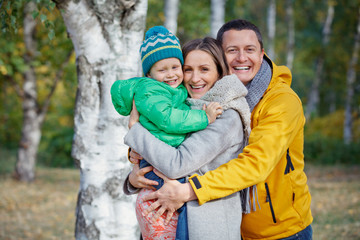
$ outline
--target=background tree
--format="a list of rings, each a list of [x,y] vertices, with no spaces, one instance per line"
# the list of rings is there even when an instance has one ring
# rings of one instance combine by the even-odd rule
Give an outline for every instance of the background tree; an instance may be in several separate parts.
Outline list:
[[[293,67],[294,56],[295,32],[294,16],[293,11],[293,0],[286,0],[286,22],[288,23],[287,32],[288,30],[287,41],[287,47],[286,62],[286,66],[290,68],[290,71]]]
[[[351,59],[349,63],[346,77],[347,89],[345,108],[344,132],[344,140],[345,144],[349,144],[352,140],[353,117],[352,118],[353,113],[354,91],[354,85],[356,77],[356,65],[358,61],[359,52],[360,46],[360,6],[359,9],[358,16],[358,20],[354,41],[354,46],[352,55]]]
[[[328,3],[327,15],[322,32],[322,43],[320,55],[317,59],[315,77],[310,90],[309,96],[306,107],[305,115],[307,120],[310,121],[311,115],[315,114],[316,115],[318,111],[317,110],[319,102],[319,88],[321,84],[322,80],[322,76],[324,65],[326,52],[325,49],[328,44],[331,33],[331,27],[334,17],[334,5],[333,1],[329,0]]]
[[[210,30],[211,28],[210,36],[211,36],[216,39],[217,33],[220,28],[224,23],[225,19],[225,0],[211,0],[211,11]]]
[[[11,16],[11,21],[16,32],[18,31],[16,24],[17,20],[23,19],[23,26],[22,30],[23,42],[23,58],[9,51],[6,54],[11,58],[1,62],[5,65],[4,79],[10,82],[21,101],[23,119],[21,129],[21,136],[19,146],[17,152],[17,160],[15,168],[14,176],[21,181],[32,182],[35,178],[35,168],[38,149],[42,133],[41,129],[48,111],[51,99],[62,75],[63,69],[69,61],[71,54],[70,50],[64,59],[58,57],[57,61],[64,61],[57,64],[59,67],[57,73],[54,73],[53,78],[48,81],[46,88],[48,92],[45,96],[39,96],[39,87],[41,87],[41,78],[37,72],[41,66],[37,66],[41,57],[42,49],[43,45],[37,33],[38,22],[34,17],[34,13],[38,13],[36,3],[31,1],[27,2],[18,1],[17,4],[10,2],[6,2],[8,10],[15,12]],[[42,14],[42,21],[45,21],[46,16]],[[8,47],[13,48],[12,44],[6,44]],[[51,33],[55,34],[53,28]],[[51,62],[50,58],[47,62]]]
[[[271,59],[275,59],[275,44],[276,24],[276,1],[274,0],[270,0],[269,3],[267,18],[267,22],[268,40],[266,52]]]
[[[165,0],[164,8],[164,12],[165,18],[164,26],[174,34],[176,35],[177,31],[177,24],[179,8],[179,0]]]

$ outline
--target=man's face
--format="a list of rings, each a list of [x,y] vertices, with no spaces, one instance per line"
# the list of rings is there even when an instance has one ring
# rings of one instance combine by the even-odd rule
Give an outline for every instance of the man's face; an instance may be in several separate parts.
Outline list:
[[[256,35],[254,31],[250,30],[228,30],[223,35],[223,41],[222,46],[226,56],[227,61],[230,67],[231,73],[236,74],[245,86],[255,77],[261,66],[264,54],[264,50],[261,47]]]

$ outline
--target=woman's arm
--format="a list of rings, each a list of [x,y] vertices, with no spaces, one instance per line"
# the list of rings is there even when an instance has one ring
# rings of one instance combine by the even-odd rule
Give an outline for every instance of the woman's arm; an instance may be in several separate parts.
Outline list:
[[[170,178],[178,178],[186,176],[199,169],[206,164],[214,160],[220,154],[234,144],[242,142],[243,136],[243,132],[242,123],[238,113],[233,110],[226,110],[214,123],[209,125],[206,129],[193,133],[177,148],[172,147],[156,138],[138,123],[133,126],[125,137],[124,142],[137,152],[153,166]]]

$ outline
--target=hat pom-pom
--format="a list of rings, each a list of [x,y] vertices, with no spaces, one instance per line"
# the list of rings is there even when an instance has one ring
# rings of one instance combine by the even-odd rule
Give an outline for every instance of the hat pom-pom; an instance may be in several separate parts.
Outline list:
[[[151,28],[146,32],[145,36],[145,40],[146,39],[157,36],[158,34],[162,34],[164,35],[169,34],[169,32],[165,27],[161,26],[156,26]]]

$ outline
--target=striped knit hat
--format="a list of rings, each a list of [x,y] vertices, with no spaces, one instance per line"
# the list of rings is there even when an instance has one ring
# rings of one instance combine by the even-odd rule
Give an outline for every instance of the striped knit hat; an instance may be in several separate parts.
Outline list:
[[[178,38],[169,31],[163,26],[156,26],[151,28],[147,31],[145,35],[145,39],[142,44],[140,50],[143,71],[145,76],[150,70],[153,65],[157,62],[163,59],[170,58],[178,58],[182,65],[184,62],[180,44]]]

